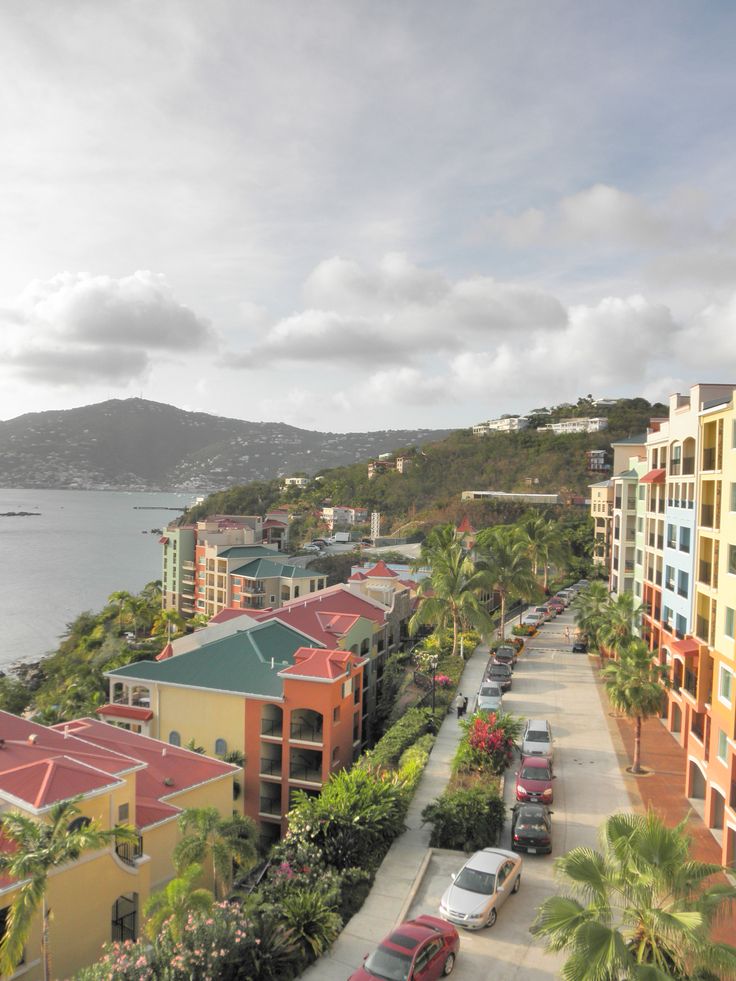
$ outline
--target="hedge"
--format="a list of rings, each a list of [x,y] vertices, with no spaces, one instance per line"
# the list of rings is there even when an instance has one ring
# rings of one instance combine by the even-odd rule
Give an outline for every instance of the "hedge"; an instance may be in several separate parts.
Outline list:
[[[436,801],[426,806],[422,813],[422,821],[433,825],[429,846],[471,852],[496,844],[505,821],[505,805],[497,791],[480,786],[444,792]]]

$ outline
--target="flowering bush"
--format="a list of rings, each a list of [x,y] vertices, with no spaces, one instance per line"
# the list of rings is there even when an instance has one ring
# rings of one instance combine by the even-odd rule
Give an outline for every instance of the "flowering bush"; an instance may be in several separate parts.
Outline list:
[[[434,679],[435,685],[443,689],[449,689],[453,683],[449,676],[442,674],[435,674]]]
[[[516,636],[525,637],[534,637],[538,633],[537,628],[530,624],[524,625],[517,625],[512,628],[512,634]]]
[[[511,762],[515,741],[521,733],[522,722],[506,713],[479,711],[469,718],[461,720],[460,724],[464,730],[464,735],[459,745],[453,764],[453,772],[458,773],[470,773],[474,771],[489,772],[496,775],[501,774]]]

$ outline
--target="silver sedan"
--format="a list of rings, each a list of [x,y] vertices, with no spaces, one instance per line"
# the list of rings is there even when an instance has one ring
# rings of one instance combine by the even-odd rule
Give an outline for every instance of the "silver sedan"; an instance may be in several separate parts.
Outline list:
[[[440,917],[466,929],[479,929],[492,926],[496,920],[498,910],[512,893],[518,892],[521,882],[522,860],[515,852],[499,848],[487,848],[475,853],[452,879],[452,883],[443,894],[439,907]]]

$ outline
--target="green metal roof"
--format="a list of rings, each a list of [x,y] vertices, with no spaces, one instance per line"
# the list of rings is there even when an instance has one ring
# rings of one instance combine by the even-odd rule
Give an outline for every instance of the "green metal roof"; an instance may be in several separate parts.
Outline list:
[[[160,661],[142,661],[107,672],[108,677],[224,691],[240,694],[281,697],[283,687],[277,672],[294,663],[294,652],[302,646],[313,647],[322,646],[307,636],[279,622],[268,621],[183,654]]]
[[[245,576],[249,578],[260,579],[280,577],[292,579],[299,578],[313,578],[324,574],[308,570],[301,566],[274,561],[270,559],[261,558],[252,561],[231,571],[231,575]]]
[[[232,546],[218,553],[218,558],[251,558],[259,556],[273,556],[278,555],[277,551],[262,545],[245,545],[241,546]]]
[[[627,437],[612,441],[611,445],[643,444],[646,443],[646,433]]]

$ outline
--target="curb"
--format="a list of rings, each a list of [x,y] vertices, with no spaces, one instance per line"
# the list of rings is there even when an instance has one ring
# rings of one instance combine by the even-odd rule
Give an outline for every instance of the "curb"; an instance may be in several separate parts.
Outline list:
[[[399,912],[396,922],[397,926],[403,922],[416,897],[418,891],[435,850],[430,847],[426,851],[409,891]]]

